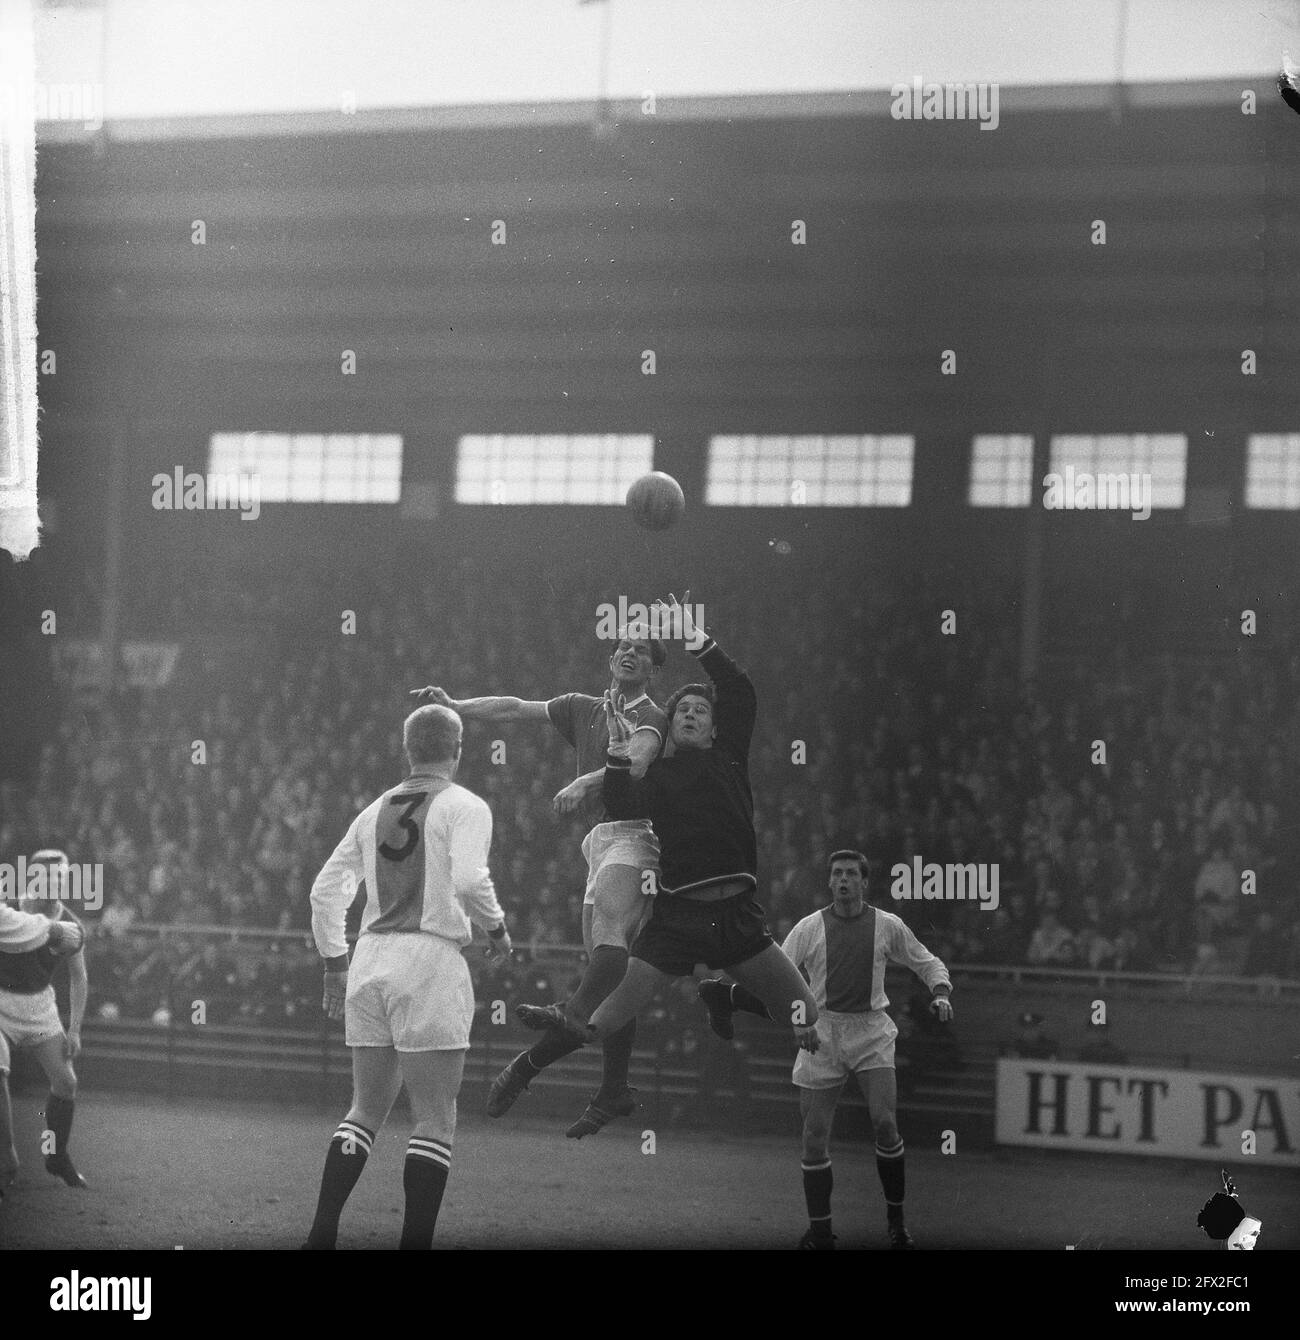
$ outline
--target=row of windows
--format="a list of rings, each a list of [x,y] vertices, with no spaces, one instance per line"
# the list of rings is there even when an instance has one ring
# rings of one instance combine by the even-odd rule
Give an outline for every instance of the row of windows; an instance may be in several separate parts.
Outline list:
[[[1150,478],[1152,507],[1177,508],[1184,506],[1187,446],[1184,434],[1143,435],[1053,436],[1050,445],[1050,471],[1062,475],[1072,466],[1076,474],[1138,474]],[[1031,504],[1033,448],[1032,436],[977,436],[973,441],[968,501],[974,506],[1025,507]],[[1300,434],[1255,434],[1248,437],[1244,502],[1251,509],[1300,509]]]
[[[1136,474],[1150,479],[1150,501],[1153,508],[1178,508],[1184,505],[1187,437],[1178,434],[1140,435],[1057,435],[1050,440],[1049,471],[1062,477],[1061,487],[1073,493],[1074,484],[1082,485],[1082,476]],[[1027,507],[1032,499],[1033,438],[1029,436],[1004,436],[982,435],[974,438],[968,501],[974,506]]]
[[[907,507],[911,504],[915,439],[909,435],[723,435],[710,438],[704,502],[715,506]],[[461,504],[621,504],[631,482],[653,468],[654,440],[650,434],[510,435],[463,435],[458,446],[455,498]],[[403,440],[396,434],[217,433],[211,439],[209,473],[258,474],[261,501],[394,503],[400,500]],[[1141,475],[1151,508],[1181,509],[1185,501],[1187,438],[1182,434],[1053,435],[1048,468],[1058,479],[1055,505],[1068,507],[1101,477]],[[1033,438],[1028,435],[977,435],[972,442],[968,496],[972,506],[1010,508],[1030,507],[1034,495]],[[1248,439],[1245,504],[1255,509],[1300,509],[1300,434],[1255,434]]]
[[[396,434],[289,434],[258,432],[213,434],[210,445],[209,474],[257,475],[261,502],[307,502],[394,503],[400,500],[403,438]]]
[[[456,502],[471,504],[620,504],[633,480],[653,469],[654,438],[650,435],[610,435],[471,435],[460,438],[455,494]]]

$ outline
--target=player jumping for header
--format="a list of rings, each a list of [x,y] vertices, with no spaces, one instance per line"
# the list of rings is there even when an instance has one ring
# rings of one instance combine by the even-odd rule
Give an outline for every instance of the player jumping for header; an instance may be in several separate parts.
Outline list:
[[[591,1017],[584,1032],[589,1039],[603,1039],[627,1025],[668,979],[691,974],[697,962],[728,971],[755,994],[751,998],[774,1019],[790,1022],[801,1047],[816,1049],[818,1007],[805,980],[773,941],[756,895],[757,845],[747,759],[756,716],[756,695],[749,677],[720,649],[714,637],[698,638],[686,593],[681,607],[671,594],[667,622],[683,634],[713,682],[683,686],[669,699],[669,745],[638,782],[628,761],[634,728],[611,694],[606,699],[608,750],[603,786],[605,807],[616,820],[648,816],[660,841],[662,873],[650,916],[635,940],[624,980]],[[523,1007],[528,1020],[561,1036],[578,1036],[582,1023],[554,1007]]]
[[[575,749],[577,777],[553,798],[557,814],[579,813],[589,829],[581,847],[588,866],[583,912],[583,939],[590,958],[582,981],[567,1005],[569,1016],[582,1024],[624,977],[629,946],[645,916],[647,902],[642,873],[658,865],[658,842],[646,819],[616,820],[605,812],[601,794],[607,730],[602,698],[572,692],[541,702],[508,697],[484,697],[454,701],[439,687],[418,690],[420,702],[435,702],[454,710],[467,721],[548,723]],[[647,688],[667,657],[662,642],[646,637],[647,629],[634,626],[623,630],[609,660],[611,691],[624,696],[631,726],[630,763],[634,776],[640,776],[660,750],[667,718],[650,697]],[[628,1077],[636,1023],[629,1017],[623,1029],[605,1038],[602,1081],[581,1117],[566,1132],[571,1139],[594,1133],[615,1117],[629,1115],[636,1107]],[[580,1038],[556,1032],[515,1057],[492,1082],[487,1103],[488,1116],[500,1118],[543,1069],[582,1046]]]
[[[896,1123],[895,1024],[885,1011],[889,1002],[883,989],[887,962],[908,966],[932,992],[930,1008],[944,1024],[954,1016],[948,996],[952,986],[944,963],[927,950],[898,916],[867,903],[868,865],[860,851],[842,850],[831,854],[829,880],[832,903],[794,925],[783,946],[786,956],[808,976],[821,1013],[817,1028],[821,1044],[815,1056],[801,1051],[794,1065],[793,1082],[799,1089],[803,1124],[802,1172],[810,1225],[798,1246],[804,1250],[833,1249],[830,1205],[832,1177],[829,1142],[834,1113],[846,1079],[853,1074],[862,1090],[875,1132],[877,1170],[884,1190],[891,1247],[907,1250],[915,1245],[904,1224],[904,1145]],[[714,980],[701,983],[700,996],[708,1009],[713,1030],[727,1040],[733,1036],[732,1013],[738,1009],[770,1017],[761,1004],[740,988]]]

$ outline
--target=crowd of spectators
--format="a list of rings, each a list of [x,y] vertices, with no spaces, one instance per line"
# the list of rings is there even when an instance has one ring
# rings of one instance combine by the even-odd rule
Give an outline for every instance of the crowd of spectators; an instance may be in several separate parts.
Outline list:
[[[92,986],[92,1012],[103,1020],[148,1020],[160,1025],[196,1026],[246,1024],[273,1028],[320,1027],[320,964],[308,947],[308,939],[223,943],[215,938],[172,933],[162,936],[127,930],[96,936],[88,948]]]
[[[1019,619],[1006,601],[903,589],[867,594],[779,565],[757,575],[738,564],[706,573],[705,619],[753,676],[761,703],[751,760],[763,901],[778,936],[825,898],[826,855],[837,846],[861,847],[871,859],[873,900],[901,913],[934,950],[953,963],[1300,978],[1297,834],[1282,812],[1300,763],[1300,656],[1248,648],[1217,659],[1127,658],[1121,644],[1066,661],[1045,657],[1032,684],[1018,674]],[[596,608],[603,600],[652,598],[614,573],[559,592],[527,576],[507,585],[470,563],[406,590],[363,579],[223,580],[241,619],[197,621],[180,594],[160,603],[184,648],[171,684],[155,689],[117,681],[105,695],[66,695],[52,730],[0,779],[0,861],[51,843],[105,867],[104,931],[129,943],[131,928],[162,923],[306,930],[311,880],[357,810],[401,777],[400,726],[414,687],[437,682],[458,697],[502,692],[530,699],[605,688],[610,645],[596,639]],[[573,754],[549,728],[467,724],[460,781],[486,798],[494,812],[493,877],[528,962],[578,938],[584,874],[578,822],[554,815],[550,799],[573,776]],[[925,862],[996,864],[1001,906],[890,900],[890,869],[919,855]],[[141,1008],[154,974],[176,967],[174,938],[143,961],[124,962],[123,1008]],[[699,671],[678,646],[653,690],[660,699]],[[272,1013],[301,1007],[290,972],[256,995]],[[218,957],[192,968],[212,977],[254,970]],[[957,605],[958,633],[943,633],[940,610]],[[355,631],[346,630],[340,609],[355,610]]]

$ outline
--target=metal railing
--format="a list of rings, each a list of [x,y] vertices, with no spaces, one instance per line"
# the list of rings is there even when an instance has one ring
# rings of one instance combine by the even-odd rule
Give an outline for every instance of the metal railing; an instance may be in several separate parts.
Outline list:
[[[1103,990],[1111,984],[1122,984],[1142,989],[1151,988],[1182,996],[1194,995],[1204,988],[1216,988],[1251,999],[1289,1000],[1300,1001],[1300,980],[1271,977],[1245,977],[1237,975],[1183,974],[1055,967],[1035,965],[953,965],[950,971],[968,981],[1009,982],[1015,985],[1043,987],[1053,985],[1093,986]]]
[[[207,1089],[230,1096],[278,1095],[312,1099],[322,1105],[339,1100],[350,1080],[351,1060],[340,1026],[321,1014],[318,979],[302,970],[318,962],[309,932],[202,924],[133,925],[120,936],[143,959],[160,944],[182,941],[187,963],[209,943],[224,947],[228,957],[278,958],[289,974],[298,974],[295,1022],[282,1018],[285,995],[254,999],[271,1003],[271,1018],[226,1022],[251,1002],[235,988],[208,989],[182,975],[180,961],[153,979],[151,1000],[166,1000],[166,1018],[124,1012],[117,1018],[98,1017],[97,1004],[105,999],[104,984],[96,985],[95,955],[112,941],[100,935],[90,941],[91,1004],[84,1030],[86,1048],[80,1065],[89,1081],[151,1086],[173,1097]],[[656,1048],[644,1045],[652,1035],[644,1028],[633,1063],[650,1119],[661,1121],[734,1097],[733,1113],[753,1102],[771,1118],[794,1111],[790,1040],[785,1031],[756,1025],[740,1031],[749,1048],[737,1061],[698,1052],[690,1059],[666,1039],[703,1024],[671,1012]],[[951,973],[959,987],[1063,997],[1117,986],[1134,995],[1157,992],[1170,1002],[1216,992],[1242,1006],[1268,1007],[1300,999],[1300,981],[1108,971],[1013,965],[954,965]],[[524,951],[509,980],[488,968],[477,944],[467,948],[479,1003],[466,1070],[467,1084],[486,1086],[505,1063],[535,1038],[506,1017],[505,1025],[490,1018],[493,1000],[519,993],[530,978],[572,974],[584,957],[582,947],[547,945]],[[961,1113],[980,1118],[992,1118],[994,1061],[1004,1043],[967,1038],[959,1062],[928,1061],[915,1044],[899,1051],[900,1107],[912,1113]],[[596,1086],[600,1067],[597,1052],[577,1053],[549,1071],[545,1090],[565,1101]],[[1186,1070],[1196,1060],[1183,1044],[1134,1059]],[[204,1023],[192,1022],[199,997],[205,999]],[[887,988],[899,1004],[908,998],[892,981]],[[898,968],[890,973],[903,988],[906,971]]]
[[[1140,988],[1151,988],[1190,996],[1202,988],[1219,988],[1251,998],[1300,1000],[1300,979],[1219,974],[1184,974],[1018,964],[954,964],[949,965],[951,973],[970,981],[1006,982],[1028,986],[1072,985],[1105,988],[1114,983]],[[139,935],[181,939],[196,939],[246,945],[278,943],[316,953],[311,932],[205,924],[139,923],[120,933],[128,937]],[[579,962],[586,953],[582,945],[516,945],[517,952],[529,955],[528,961],[540,964]]]

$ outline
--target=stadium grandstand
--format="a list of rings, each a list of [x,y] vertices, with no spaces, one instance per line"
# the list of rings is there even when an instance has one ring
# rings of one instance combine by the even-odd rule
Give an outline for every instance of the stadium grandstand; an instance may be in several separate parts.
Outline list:
[[[1275,69],[1251,66],[1198,77],[1033,79],[1002,87],[997,127],[898,119],[886,87],[665,97],[650,116],[633,94],[539,104],[141,118],[44,136],[37,177],[40,348],[57,351],[57,374],[41,378],[41,545],[22,563],[0,552],[0,864],[52,845],[103,867],[103,907],[86,913],[91,993],[80,1072],[102,1090],[337,1099],[349,1075],[341,1028],[323,1018],[309,898],[312,881],[355,814],[398,778],[402,720],[419,686],[537,699],[606,687],[609,647],[596,634],[599,607],[690,590],[758,689],[752,764],[762,901],[777,939],[826,900],[826,857],[839,847],[868,854],[871,901],[900,915],[953,972],[956,1023],[938,1029],[906,973],[888,981],[899,1036],[900,1122],[912,1139],[964,1122],[987,1147],[997,1140],[999,1062],[1026,1052],[1021,1020],[1036,1016],[1061,1062],[1088,1061],[1100,998],[1116,1065],[1293,1080],[1300,987],[1300,732],[1300,597],[1293,577],[1300,501],[1299,120],[1277,96]],[[517,952],[506,970],[469,949],[478,1004],[462,1107],[470,1112],[526,1035],[492,1003],[564,998],[581,974],[582,824],[550,804],[574,769],[555,732],[468,722],[459,780],[492,807],[492,872]],[[655,1123],[739,1134],[796,1129],[788,1037],[742,1020],[734,1049],[713,1038],[691,987],[664,990],[639,1034],[633,1074]],[[893,898],[894,869],[918,861],[998,871],[998,906]],[[670,532],[637,530],[622,504],[628,484],[651,468],[681,481],[687,514]],[[553,1119],[591,1086],[599,1058],[580,1053],[537,1085],[531,1112]],[[1121,507],[1046,500],[1046,479],[1131,479]],[[659,700],[699,675],[677,645],[652,691]],[[219,477],[233,479],[231,506],[203,505]],[[855,1099],[842,1138],[870,1136]],[[256,504],[236,506],[239,478],[259,480]]]

